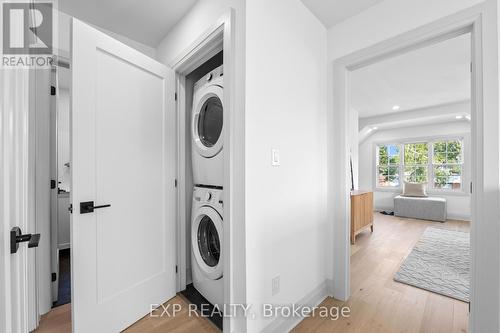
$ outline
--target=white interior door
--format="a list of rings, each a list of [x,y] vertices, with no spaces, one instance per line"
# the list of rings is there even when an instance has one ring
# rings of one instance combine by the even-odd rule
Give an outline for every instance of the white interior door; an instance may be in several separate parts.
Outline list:
[[[74,332],[119,332],[150,312],[151,305],[163,303],[175,295],[175,253],[174,198],[175,154],[174,75],[172,70],[150,58],[73,18],[72,29],[72,85],[71,154],[72,182],[71,200],[73,211],[71,223],[72,265],[72,323]],[[81,209],[81,202],[93,202],[95,206],[111,205],[86,213]]]

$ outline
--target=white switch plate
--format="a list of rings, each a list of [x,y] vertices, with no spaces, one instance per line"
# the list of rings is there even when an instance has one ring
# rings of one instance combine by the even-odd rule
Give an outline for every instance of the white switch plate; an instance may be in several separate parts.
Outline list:
[[[279,149],[272,149],[272,166],[279,166],[280,164],[280,158]]]

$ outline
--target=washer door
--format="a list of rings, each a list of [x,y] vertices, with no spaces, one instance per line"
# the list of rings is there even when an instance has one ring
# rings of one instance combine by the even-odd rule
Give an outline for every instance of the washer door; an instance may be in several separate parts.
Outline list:
[[[197,212],[193,221],[191,235],[192,233],[192,251],[201,270],[211,279],[216,280],[222,277],[223,273],[223,268],[221,252],[223,241],[222,217],[216,212],[216,210],[208,206],[202,206]]]
[[[215,156],[221,151],[223,144],[222,129],[223,131],[223,87],[216,85],[212,85],[204,88],[200,95],[201,97],[195,101],[193,106],[192,129],[192,135],[196,149],[200,155],[209,158]]]

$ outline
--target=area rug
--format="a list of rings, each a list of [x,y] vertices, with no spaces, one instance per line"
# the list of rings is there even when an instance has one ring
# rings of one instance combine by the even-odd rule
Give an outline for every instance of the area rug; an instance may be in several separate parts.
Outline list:
[[[430,227],[428,227],[424,232],[422,236],[401,266],[399,270],[394,276],[394,280],[403,283],[460,300],[465,302],[469,302],[470,289],[470,234],[466,232],[448,230]]]

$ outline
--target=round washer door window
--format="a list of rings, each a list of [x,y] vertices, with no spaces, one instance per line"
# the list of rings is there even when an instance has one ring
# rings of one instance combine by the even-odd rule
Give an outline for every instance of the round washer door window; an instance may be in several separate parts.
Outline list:
[[[223,121],[223,109],[221,100],[216,96],[212,96],[207,99],[203,104],[200,110],[198,121],[198,133],[200,141],[205,147],[210,148],[214,146],[218,141],[222,131]]]
[[[222,277],[223,273],[223,261],[222,257],[223,239],[222,218],[213,207],[203,206],[196,211],[196,217],[192,223],[191,237],[192,249],[195,259],[200,269],[211,279],[216,280]]]
[[[205,263],[210,267],[215,267],[219,263],[220,255],[220,242],[218,233],[214,223],[208,215],[204,215],[201,220],[198,226],[197,236],[198,238],[198,248],[200,252],[202,258]]]

